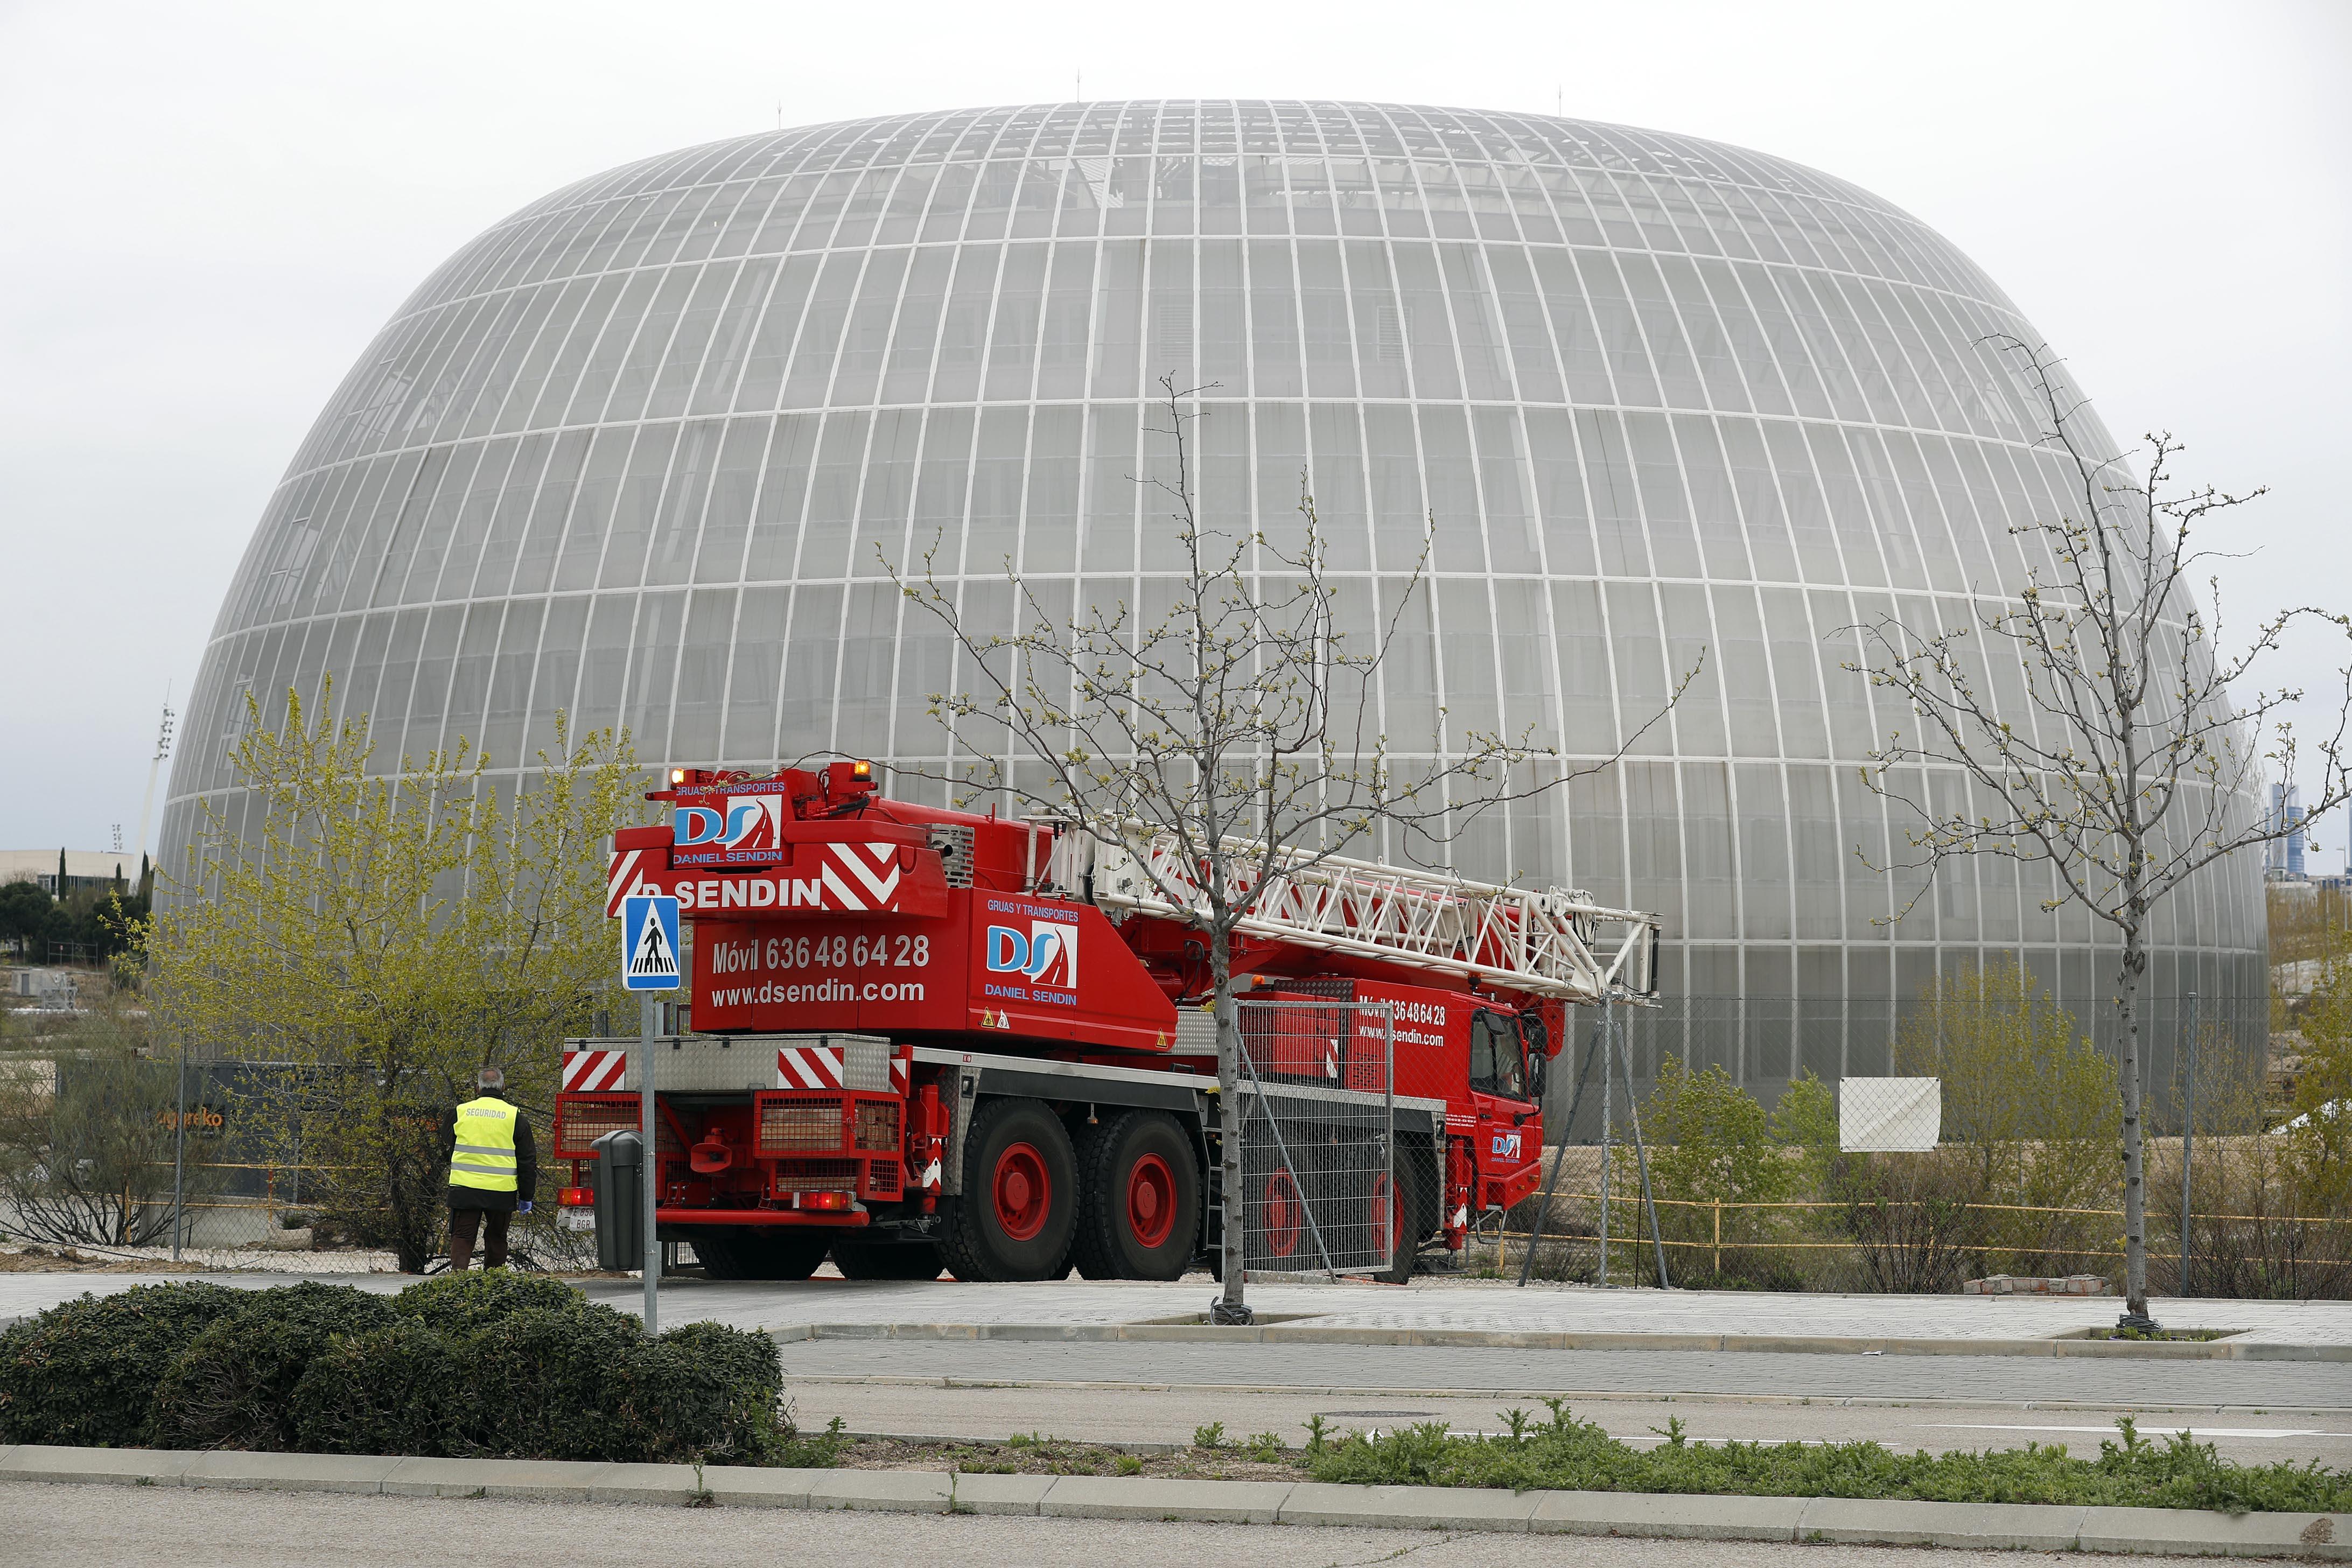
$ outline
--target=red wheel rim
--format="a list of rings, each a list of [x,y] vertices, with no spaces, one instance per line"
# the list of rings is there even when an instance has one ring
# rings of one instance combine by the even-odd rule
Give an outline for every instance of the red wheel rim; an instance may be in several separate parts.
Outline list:
[[[1175,1180],[1168,1163],[1156,1153],[1145,1153],[1129,1170],[1126,1198],[1127,1217],[1132,1237],[1145,1248],[1156,1248],[1165,1244],[1173,1231],[1177,1207]]]
[[[1044,1158],[1035,1147],[1026,1142],[1016,1142],[1004,1149],[997,1163],[992,1185],[996,1219],[1003,1234],[1013,1242],[1033,1239],[1043,1230],[1052,1202],[1051,1182]]]
[[[1268,1256],[1280,1258],[1291,1257],[1297,1250],[1301,1237],[1303,1209],[1295,1181],[1287,1170],[1276,1172],[1268,1180],[1261,1203],[1261,1228]]]
[[[1375,1177],[1369,1217],[1372,1236],[1379,1237],[1385,1230],[1387,1239],[1386,1258],[1391,1264],[1403,1246],[1403,1215],[1389,1177],[1382,1175]]]

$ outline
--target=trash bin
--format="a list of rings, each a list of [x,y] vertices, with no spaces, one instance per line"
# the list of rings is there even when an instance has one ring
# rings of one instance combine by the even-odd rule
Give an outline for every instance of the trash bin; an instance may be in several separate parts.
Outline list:
[[[642,1136],[636,1131],[624,1130],[604,1134],[593,1141],[594,1216],[599,1269],[608,1271],[625,1271],[644,1267]]]

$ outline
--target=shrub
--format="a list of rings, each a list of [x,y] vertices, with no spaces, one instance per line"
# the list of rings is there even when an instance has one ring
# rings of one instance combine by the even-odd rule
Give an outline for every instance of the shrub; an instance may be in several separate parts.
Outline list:
[[[465,1435],[475,1417],[464,1363],[445,1337],[417,1317],[404,1315],[388,1326],[352,1336],[333,1338],[299,1379],[288,1399],[288,1417],[295,1447],[304,1451],[351,1454],[396,1454],[444,1457],[471,1451]]]
[[[394,1310],[404,1317],[416,1319],[439,1334],[453,1335],[469,1334],[523,1311],[539,1311],[579,1315],[590,1310],[584,1296],[572,1287],[547,1276],[518,1274],[503,1268],[444,1274],[404,1289],[394,1299]]]
[[[189,1342],[155,1392],[152,1434],[159,1447],[288,1449],[295,1441],[289,1396],[308,1367],[328,1349],[331,1337],[387,1327],[396,1316],[391,1301],[353,1288],[306,1282],[252,1293],[237,1310],[215,1321]]]
[[[135,1287],[102,1299],[85,1294],[19,1322],[0,1335],[0,1443],[33,1442],[100,1447],[132,1446],[142,1442],[154,1390],[186,1347],[211,1325],[248,1302],[247,1293],[208,1283],[174,1283]]]

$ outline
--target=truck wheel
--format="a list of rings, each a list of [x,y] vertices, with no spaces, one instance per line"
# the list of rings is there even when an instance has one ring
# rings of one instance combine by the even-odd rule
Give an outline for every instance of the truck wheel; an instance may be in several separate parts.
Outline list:
[[[975,1112],[966,1136],[961,1194],[940,1238],[941,1256],[959,1279],[1030,1281],[1061,1278],[1066,1271],[1077,1198],[1074,1150],[1062,1122],[1044,1104],[1032,1099],[983,1100]]]
[[[1176,1279],[1182,1274],[1193,1256],[1200,1216],[1201,1186],[1195,1154],[1182,1127],[1167,1112],[1137,1110],[1121,1114],[1092,1129],[1076,1153],[1081,1194],[1072,1251],[1080,1273],[1088,1279]]]
[[[824,1235],[763,1233],[745,1227],[705,1227],[688,1234],[709,1279],[782,1281],[807,1279],[824,1258],[828,1242]]]
[[[1395,1150],[1391,1177],[1386,1182],[1376,1179],[1368,1218],[1375,1245],[1381,1227],[1387,1226],[1391,1242],[1391,1264],[1372,1276],[1381,1281],[1402,1284],[1410,1280],[1423,1240],[1436,1227],[1436,1186],[1429,1152],[1423,1147],[1400,1139]]]
[[[832,1259],[845,1279],[854,1280],[932,1280],[942,1271],[942,1262],[939,1248],[928,1240],[909,1243],[869,1242],[836,1242],[832,1248]]]

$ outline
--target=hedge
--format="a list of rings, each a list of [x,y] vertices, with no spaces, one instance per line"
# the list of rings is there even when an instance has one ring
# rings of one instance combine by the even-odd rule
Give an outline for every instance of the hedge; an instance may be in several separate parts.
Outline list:
[[[343,1287],[307,1284],[248,1292],[185,1285],[151,1286],[63,1304],[0,1335],[0,1441],[631,1461],[728,1460],[757,1463],[781,1453],[793,1436],[780,1414],[782,1373],[769,1336],[699,1322],[645,1341],[636,1319],[596,1304],[558,1281],[494,1271],[428,1280],[389,1298]]]

